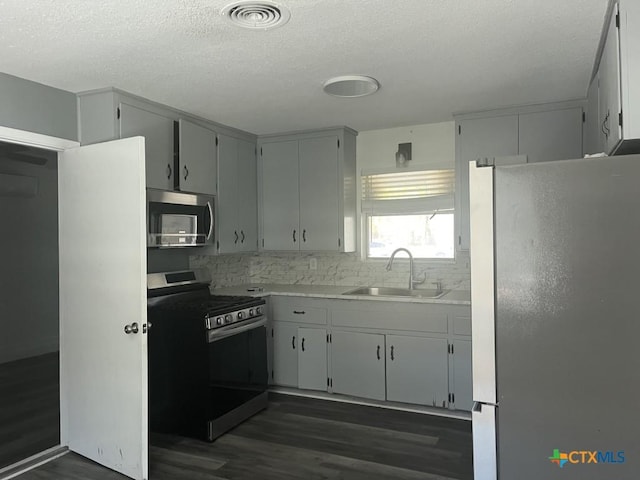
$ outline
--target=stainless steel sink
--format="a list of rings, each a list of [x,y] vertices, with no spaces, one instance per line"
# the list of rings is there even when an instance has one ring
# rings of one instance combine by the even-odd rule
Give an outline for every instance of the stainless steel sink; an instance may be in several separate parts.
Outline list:
[[[411,290],[404,288],[380,287],[361,287],[342,293],[345,295],[382,296],[414,297],[421,298],[425,298],[436,299],[440,298],[450,291],[449,290],[439,291],[435,289],[417,289]]]

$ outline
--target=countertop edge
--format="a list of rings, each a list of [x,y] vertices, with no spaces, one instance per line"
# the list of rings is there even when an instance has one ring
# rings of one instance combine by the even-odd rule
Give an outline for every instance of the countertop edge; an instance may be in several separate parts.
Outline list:
[[[215,295],[241,295],[265,297],[270,296],[285,296],[298,297],[321,298],[345,300],[372,301],[395,302],[427,304],[460,305],[471,306],[471,300],[449,299],[446,298],[448,294],[465,291],[453,291],[438,299],[412,297],[390,296],[346,295],[343,293],[359,287],[320,285],[295,285],[299,289],[304,288],[320,290],[325,289],[328,291],[292,291],[296,289],[287,290],[288,285],[274,284],[245,284],[235,286],[215,288],[210,292]]]

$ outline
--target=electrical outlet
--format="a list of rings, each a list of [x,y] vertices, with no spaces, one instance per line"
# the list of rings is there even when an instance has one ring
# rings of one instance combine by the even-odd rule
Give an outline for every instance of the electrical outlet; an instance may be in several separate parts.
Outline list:
[[[309,269],[312,270],[317,270],[317,259],[315,258],[310,258],[309,263]]]

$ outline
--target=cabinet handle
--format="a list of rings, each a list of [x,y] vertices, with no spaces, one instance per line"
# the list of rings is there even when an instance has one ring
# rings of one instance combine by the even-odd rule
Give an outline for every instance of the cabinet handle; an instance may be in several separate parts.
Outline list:
[[[295,349],[295,336],[296,335],[292,336],[292,349],[296,350]]]
[[[380,354],[380,348],[381,348],[379,344],[377,347],[377,359],[379,360],[381,359]]]
[[[241,232],[241,243],[244,243],[245,237],[245,235],[242,229]]]
[[[189,171],[186,165],[183,167],[184,175],[184,180],[186,180],[189,174]]]
[[[305,350],[305,338],[303,337],[302,339],[301,348],[304,353]]]
[[[300,311],[294,310],[293,313],[297,315],[304,315],[305,313],[305,311]]]
[[[167,178],[170,179],[172,175],[172,169],[170,164],[168,162],[167,167]]]
[[[390,357],[393,362],[394,360],[394,347],[392,344],[390,351]]]
[[[303,235],[302,233],[303,238],[303,242],[306,242],[306,230],[307,229],[303,230]]]
[[[296,240],[296,231],[294,228],[293,233],[293,241],[295,244]]]
[[[237,244],[239,237],[237,231],[234,231],[235,238],[234,243],[235,244]]]

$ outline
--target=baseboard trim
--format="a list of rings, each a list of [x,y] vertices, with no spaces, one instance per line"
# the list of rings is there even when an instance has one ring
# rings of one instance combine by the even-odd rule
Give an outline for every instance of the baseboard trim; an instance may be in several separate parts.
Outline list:
[[[40,466],[69,453],[68,447],[56,446],[51,448],[1,469],[0,470],[0,480],[7,480],[11,479]]]
[[[338,394],[323,392],[302,390],[294,388],[271,386],[268,391],[274,393],[318,399],[381,408],[449,418],[471,421],[471,412],[453,410],[445,410],[432,407],[406,404],[394,402],[372,400]]]

